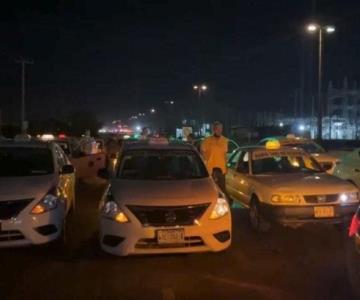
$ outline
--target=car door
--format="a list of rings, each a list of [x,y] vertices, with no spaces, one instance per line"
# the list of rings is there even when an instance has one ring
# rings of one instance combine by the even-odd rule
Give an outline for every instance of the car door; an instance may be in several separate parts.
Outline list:
[[[250,152],[248,151],[243,151],[240,156],[237,167],[235,171],[234,180],[234,187],[236,194],[236,199],[237,199],[241,202],[246,205],[249,205],[250,199]]]

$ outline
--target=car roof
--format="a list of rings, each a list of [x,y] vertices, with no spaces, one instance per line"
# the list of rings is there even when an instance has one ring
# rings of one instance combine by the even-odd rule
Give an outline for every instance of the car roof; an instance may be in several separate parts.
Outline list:
[[[183,143],[176,143],[172,142],[161,144],[162,143],[158,144],[151,143],[144,141],[138,141],[140,142],[126,143],[124,144],[123,148],[124,152],[126,150],[179,150],[187,150],[196,151],[195,147],[189,144]]]
[[[277,140],[282,144],[290,143],[293,144],[298,144],[311,143],[315,143],[311,140],[303,137],[297,137],[291,138],[283,136],[276,136],[272,137],[268,137],[261,140],[262,141]]]
[[[7,140],[0,140],[0,147],[15,147],[34,148],[50,148],[53,143],[52,142],[48,142],[36,140],[23,141]]]
[[[298,152],[300,151],[306,154],[306,152],[300,148],[294,147],[281,146],[279,149],[275,149],[271,150],[265,148],[267,147],[260,145],[253,145],[249,146],[239,147],[238,150],[247,151],[264,150],[266,150],[270,152],[273,151],[284,151],[282,150],[289,151],[294,151]]]

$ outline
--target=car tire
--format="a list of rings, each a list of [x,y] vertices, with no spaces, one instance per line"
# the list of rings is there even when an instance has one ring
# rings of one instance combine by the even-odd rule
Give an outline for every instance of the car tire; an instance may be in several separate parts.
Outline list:
[[[270,222],[265,219],[262,215],[261,213],[258,199],[255,197],[251,200],[249,212],[250,220],[251,227],[257,232],[267,232],[270,230],[271,226]]]

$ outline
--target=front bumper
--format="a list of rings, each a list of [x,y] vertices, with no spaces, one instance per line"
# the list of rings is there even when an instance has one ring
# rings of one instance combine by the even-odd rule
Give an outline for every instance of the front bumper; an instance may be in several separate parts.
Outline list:
[[[260,210],[262,214],[267,220],[276,222],[281,224],[288,225],[295,224],[318,223],[336,224],[341,223],[351,218],[356,211],[359,204],[357,203],[346,205],[335,204],[317,205],[295,206],[278,206],[262,203],[260,205]],[[332,206],[334,209],[334,217],[324,218],[316,218],[314,214],[314,206]]]
[[[230,246],[231,242],[231,214],[225,216],[217,220],[210,220],[200,221],[199,225],[183,226],[149,227],[143,227],[140,223],[136,221],[124,224],[120,224],[113,220],[102,217],[100,219],[100,240],[101,248],[105,251],[112,254],[121,256],[141,254],[154,254],[177,253],[208,252],[218,252],[224,250]],[[157,243],[157,230],[178,229],[183,228],[185,232],[185,243],[172,245],[162,246]]]
[[[65,216],[65,204],[60,202],[54,210],[42,214],[36,215],[30,214],[31,205],[17,216],[7,220],[0,220],[0,248],[5,247],[11,247],[32,245],[45,244],[58,238],[61,233],[63,223]]]

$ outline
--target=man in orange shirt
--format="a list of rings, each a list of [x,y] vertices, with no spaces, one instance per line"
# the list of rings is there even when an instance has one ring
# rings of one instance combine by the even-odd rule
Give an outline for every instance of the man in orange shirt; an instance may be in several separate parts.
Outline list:
[[[219,122],[214,122],[212,127],[213,135],[204,139],[201,145],[201,153],[203,157],[209,172],[213,177],[216,182],[223,192],[225,192],[225,175],[227,171],[227,167],[226,165],[227,161],[228,143],[228,139],[222,135],[223,129],[223,125]]]

